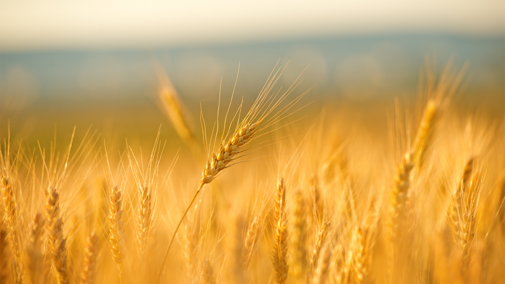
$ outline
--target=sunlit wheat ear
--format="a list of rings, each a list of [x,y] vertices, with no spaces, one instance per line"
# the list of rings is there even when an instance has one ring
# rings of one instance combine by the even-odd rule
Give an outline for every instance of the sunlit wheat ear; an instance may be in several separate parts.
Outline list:
[[[313,213],[314,215],[313,219],[315,220],[317,224],[321,224],[323,220],[324,208],[324,204],[323,197],[321,193],[317,176],[315,176],[310,179],[311,194],[313,199],[314,205]]]
[[[390,193],[389,206],[389,217],[388,221],[389,237],[388,241],[389,249],[388,248],[389,258],[388,277],[392,277],[393,270],[395,269],[396,258],[396,244],[399,226],[401,220],[404,213],[404,209],[411,181],[411,173],[414,166],[411,153],[407,153],[404,157],[397,170],[397,173],[395,177],[394,185]]]
[[[460,244],[460,235],[462,223],[460,216],[464,214],[463,201],[465,194],[468,189],[468,184],[472,174],[473,168],[473,158],[470,158],[466,163],[464,168],[463,173],[454,193],[452,193],[447,212],[447,215],[452,234],[453,234],[453,238],[456,244]]]
[[[30,233],[29,241],[26,250],[26,269],[32,284],[42,283],[43,257],[41,247],[41,238],[43,233],[44,225],[44,220],[41,213],[36,213],[31,225],[29,235]]]
[[[84,253],[84,262],[83,267],[81,273],[81,284],[91,284],[95,283],[97,264],[97,259],[99,248],[99,239],[96,233],[92,232],[88,238],[86,243],[86,247]]]
[[[398,168],[393,187],[390,194],[389,215],[389,222],[388,224],[390,232],[390,241],[393,242],[395,241],[399,223],[399,219],[403,213],[403,211],[407,196],[410,187],[411,177],[411,172],[414,166],[412,159],[412,155],[408,152],[403,158]]]
[[[122,216],[123,212],[122,207],[122,192],[117,186],[113,186],[110,198],[109,205],[109,209],[108,224],[109,228],[108,237],[110,245],[113,258],[118,267],[120,279],[121,279],[123,270],[122,267],[124,257],[123,232],[123,223]]]
[[[7,230],[7,239],[11,252],[14,256],[13,267],[14,279],[15,283],[22,283],[22,275],[19,243],[18,236],[17,227],[18,221],[16,204],[13,190],[12,185],[7,177],[2,176],[0,182],[2,198],[3,211],[4,213],[3,220]]]
[[[287,242],[288,238],[287,225],[287,217],[285,200],[286,192],[284,181],[281,177],[278,183],[277,188],[275,202],[274,220],[275,230],[274,242],[272,256],[272,260],[274,268],[276,283],[281,284],[286,282],[288,275],[288,271],[289,269],[287,261],[288,244]]]
[[[292,223],[290,234],[291,243],[290,250],[291,267],[290,271],[294,278],[301,280],[305,273],[307,266],[307,222],[306,218],[308,217],[306,204],[302,192],[299,190],[294,193],[294,198],[291,222]]]
[[[138,211],[138,228],[139,230],[137,239],[138,241],[140,253],[144,255],[145,249],[146,250],[149,234],[151,227],[152,215],[151,194],[148,189],[147,185],[139,187],[140,195],[140,205]]]
[[[323,284],[327,282],[329,271],[331,255],[331,249],[328,243],[322,249],[319,259],[317,263],[317,266],[313,274],[314,275],[312,279],[311,283],[316,284]]]
[[[163,106],[164,111],[169,118],[178,134],[183,140],[194,152],[196,154],[200,155],[201,150],[195,138],[196,137],[190,114],[182,103],[176,90],[167,74],[162,68],[157,68],[158,78],[161,85],[158,92],[158,96]]]
[[[244,242],[242,257],[243,265],[246,271],[249,267],[250,262],[260,236],[261,228],[261,216],[257,215],[259,216],[255,216],[248,229],[246,235]]]
[[[60,210],[60,201],[59,194],[53,186],[49,186],[46,192],[46,213],[48,252],[52,262],[52,265],[56,274],[57,282],[60,284],[64,284],[69,283],[68,274],[66,239],[63,233],[63,223]]]
[[[282,95],[280,91],[270,97],[272,90],[282,74],[284,69],[274,69],[257,98],[250,109],[242,120],[236,114],[232,120],[236,119],[237,126],[234,128],[226,125],[226,119],[231,106],[232,98],[225,117],[224,128],[233,133],[230,135],[223,130],[218,149],[215,152],[212,143],[217,140],[219,122],[216,123],[217,127],[215,132],[215,136],[211,135],[210,140],[214,140],[207,145],[207,137],[205,132],[203,136],[206,151],[209,156],[207,160],[199,185],[194,195],[178,223],[175,229],[161,264],[161,268],[156,281],[158,284],[164,271],[164,266],[177,232],[189,210],[193,204],[203,187],[214,180],[219,174],[232,165],[232,163],[245,154],[245,146],[249,144],[259,132],[286,118],[286,114],[308,91],[304,92],[293,100],[282,107],[281,106],[284,101],[293,91],[299,83],[298,78]],[[202,118],[202,129],[205,129],[205,123]]]
[[[330,223],[325,221],[324,221],[318,231],[310,260],[310,263],[308,276],[309,280],[312,276],[314,272],[318,265],[317,261],[318,262],[321,250],[324,245],[325,245],[329,227]]]
[[[0,283],[8,283],[9,277],[9,261],[10,259],[7,253],[7,233],[2,227],[0,223]]]
[[[196,253],[198,243],[196,227],[192,222],[187,219],[185,225],[184,231],[183,246],[183,253],[185,262],[186,270],[186,274],[189,279],[193,279],[195,275],[198,264]]]
[[[476,220],[477,208],[479,202],[481,186],[481,178],[480,173],[477,173],[472,176],[474,159],[470,159],[465,166],[461,180],[455,193],[451,195],[451,200],[449,205],[448,214],[449,223],[451,226],[455,242],[460,251],[463,262],[463,269],[467,270],[470,259],[470,255],[474,237]]]
[[[435,99],[430,99],[427,104],[422,118],[420,123],[414,143],[413,148],[413,161],[417,168],[420,169],[424,163],[425,153],[428,147],[431,142],[436,121],[438,120],[440,106]]]
[[[201,279],[200,283],[203,284],[216,284],[216,279],[215,277],[213,268],[209,260],[207,258],[203,263],[202,271],[201,275]]]
[[[364,283],[368,283],[369,261],[370,261],[369,254],[369,228],[364,228],[358,227],[355,232],[352,246],[353,254],[353,272],[355,283],[360,284]]]

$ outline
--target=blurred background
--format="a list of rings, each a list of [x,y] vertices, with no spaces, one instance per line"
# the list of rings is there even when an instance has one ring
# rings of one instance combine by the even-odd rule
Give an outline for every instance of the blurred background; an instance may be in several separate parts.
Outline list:
[[[479,109],[490,116],[501,116],[505,110],[505,0],[351,1],[110,1],[72,1],[0,0],[0,124],[4,135],[8,119],[16,136],[37,139],[52,138],[56,127],[60,132],[69,133],[74,126],[82,130],[92,125],[105,138],[118,139],[131,138],[152,141],[162,124],[162,137],[181,145],[179,139],[157,103],[159,83],[154,68],[159,63],[170,77],[182,100],[197,122],[201,105],[208,115],[215,115],[221,79],[223,98],[226,102],[231,93],[240,64],[236,95],[248,101],[258,94],[277,61],[289,65],[279,83],[286,88],[304,71],[298,93],[314,86],[303,103],[313,102],[305,111],[318,111],[324,106],[352,106],[353,111],[370,114],[376,111],[385,117],[384,109],[392,105],[395,97],[413,97],[417,94],[419,75],[427,57],[440,71],[452,57],[456,71],[468,62],[469,68],[455,104]]]

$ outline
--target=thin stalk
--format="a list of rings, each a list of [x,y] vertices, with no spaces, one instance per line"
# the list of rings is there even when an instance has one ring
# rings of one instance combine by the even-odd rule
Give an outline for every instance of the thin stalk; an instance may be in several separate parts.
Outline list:
[[[173,234],[170,242],[166,252],[163,259],[160,272],[158,274],[156,282],[158,284],[164,271],[165,263],[167,259],[170,250],[177,233],[185,217],[189,211],[197,197],[199,193],[205,184],[205,183],[201,182],[191,201],[187,207],[178,224]]]

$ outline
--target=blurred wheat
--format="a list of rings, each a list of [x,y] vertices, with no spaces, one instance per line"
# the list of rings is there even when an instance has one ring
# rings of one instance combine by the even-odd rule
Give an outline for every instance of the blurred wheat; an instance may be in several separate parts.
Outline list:
[[[343,114],[330,111],[316,115],[308,111],[303,120],[295,107],[306,92],[288,99],[299,83],[298,78],[287,90],[276,87],[284,69],[276,67],[248,110],[243,102],[232,112],[234,92],[224,115],[218,113],[216,122],[208,125],[201,113],[203,146],[196,142],[198,136],[192,129],[191,118],[167,76],[161,75],[159,97],[178,134],[197,155],[184,154],[168,163],[162,152],[177,153],[177,149],[165,149],[158,136],[147,160],[133,142],[110,150],[96,146],[97,137],[86,132],[79,146],[71,148],[75,133],[62,154],[54,141],[46,151],[44,141],[35,147],[23,142],[11,141],[10,128],[2,139],[0,155],[1,196],[0,253],[0,283],[242,283],[502,283],[505,276],[505,118],[501,117],[490,119],[477,111],[469,113],[453,107],[462,73],[454,74],[448,67],[438,79],[431,73],[422,82],[422,100],[417,106],[397,102],[397,113],[406,113],[405,119],[397,116],[394,127],[363,121],[350,109],[340,108]],[[222,195],[218,203],[211,191],[216,191],[217,178]]]

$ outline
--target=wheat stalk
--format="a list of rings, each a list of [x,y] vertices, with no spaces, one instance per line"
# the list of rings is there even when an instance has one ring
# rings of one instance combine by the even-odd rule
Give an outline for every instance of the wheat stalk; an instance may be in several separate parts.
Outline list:
[[[57,281],[60,284],[64,284],[69,283],[68,275],[68,271],[66,242],[66,238],[64,238],[63,229],[63,222],[60,215],[60,199],[55,187],[49,186],[46,192],[46,215],[47,227],[48,251],[52,261],[52,265],[56,273]]]
[[[84,265],[81,272],[81,283],[86,284],[91,284],[95,283],[97,263],[98,248],[99,244],[99,239],[96,233],[92,232],[88,238],[86,247],[84,253]]]
[[[280,284],[285,283],[288,276],[289,267],[287,261],[287,253],[288,247],[287,240],[288,236],[287,227],[286,205],[285,202],[286,190],[283,178],[280,178],[278,182],[276,194],[274,214],[275,233],[272,257],[272,260],[276,277],[276,283]]]

